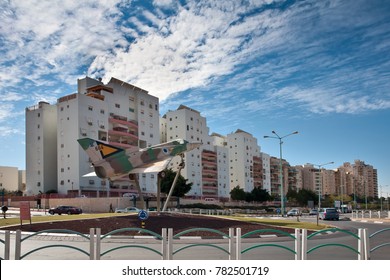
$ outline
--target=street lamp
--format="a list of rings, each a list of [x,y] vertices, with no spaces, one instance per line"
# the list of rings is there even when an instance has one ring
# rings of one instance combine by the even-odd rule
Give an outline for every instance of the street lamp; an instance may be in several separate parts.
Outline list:
[[[319,181],[320,183],[318,190],[319,194],[318,203],[317,220],[317,226],[319,222],[319,214],[321,206],[321,200],[322,184],[322,174],[321,176],[321,180]],[[313,166],[317,166],[320,174],[321,170],[321,166],[322,167],[329,164],[334,164],[333,160],[332,162],[329,162],[321,164],[312,164]]]
[[[271,132],[276,136],[264,136],[264,138],[271,138],[278,139],[279,141],[280,149],[280,153],[279,172],[280,189],[281,201],[281,212],[283,217],[284,215],[284,199],[283,180],[283,176],[282,157],[282,146],[283,142],[282,139],[294,134],[298,134],[298,131],[293,132],[289,134],[283,136],[281,137],[274,131]]]

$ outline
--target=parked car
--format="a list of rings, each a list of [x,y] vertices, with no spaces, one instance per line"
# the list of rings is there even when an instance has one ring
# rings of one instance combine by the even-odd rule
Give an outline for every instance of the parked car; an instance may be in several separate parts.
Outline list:
[[[49,209],[48,213],[52,215],[57,214],[59,215],[64,214],[69,214],[67,215],[74,214],[82,214],[82,209],[77,207],[71,206],[57,206],[59,207]]]
[[[291,209],[291,210],[287,212],[287,216],[300,216],[303,214],[298,210],[300,209]]]
[[[311,209],[309,213],[309,215],[318,215],[318,209]]]
[[[137,213],[141,210],[136,207],[127,207],[125,208],[117,208],[115,209],[115,213]]]
[[[319,211],[319,219],[326,220],[339,220],[339,214],[336,208],[324,208]]]

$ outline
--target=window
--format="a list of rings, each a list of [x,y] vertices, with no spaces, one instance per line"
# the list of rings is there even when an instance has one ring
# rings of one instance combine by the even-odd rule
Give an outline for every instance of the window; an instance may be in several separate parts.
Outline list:
[[[105,110],[103,109],[101,109],[100,112],[101,114],[105,114]]]
[[[116,108],[120,108],[120,104],[116,103],[115,106]]]
[[[91,111],[93,111],[93,107],[92,106],[88,106],[88,110]]]

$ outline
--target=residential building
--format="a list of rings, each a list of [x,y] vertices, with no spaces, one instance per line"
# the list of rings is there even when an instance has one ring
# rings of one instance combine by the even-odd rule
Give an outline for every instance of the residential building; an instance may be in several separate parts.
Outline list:
[[[283,180],[283,193],[284,197],[286,195],[288,191],[289,181],[289,172],[290,166],[288,162],[284,159],[282,159],[282,177],[281,179],[280,172],[280,158],[275,157],[271,156],[270,159],[270,178],[271,190],[270,194],[276,197],[280,198],[281,192],[281,180]]]
[[[229,152],[227,146],[226,137],[212,132],[211,137],[213,142],[212,143],[217,156],[217,166],[218,182],[217,180],[218,188],[218,197],[223,198],[230,198],[230,192],[231,190],[229,182]]]
[[[169,111],[164,115],[160,121],[160,126],[162,130],[161,137],[162,141],[169,141],[180,138],[192,142],[203,142],[202,146],[185,154],[185,166],[181,173],[183,177],[193,184],[191,191],[186,195],[198,198],[211,197],[218,197],[218,181],[217,154],[212,144],[212,140],[209,135],[209,129],[206,123],[206,119],[197,111],[181,104],[176,111]],[[180,157],[175,157],[170,164],[170,168],[176,169],[181,161]]]
[[[46,102],[39,102],[37,105],[26,108],[26,178],[26,194],[29,195],[41,193],[45,193],[51,191],[57,191],[57,121],[57,107]]]
[[[79,146],[77,139],[87,137],[125,148],[136,147],[147,147],[159,143],[160,139],[159,126],[159,101],[157,97],[149,95],[147,91],[117,79],[113,78],[105,85],[101,81],[87,77],[78,81],[78,92],[59,98],[56,105],[51,105],[43,103],[28,109],[26,113],[26,130],[33,130],[26,133],[27,142],[26,149],[27,155],[32,155],[33,159],[26,161],[37,165],[27,164],[27,180],[33,181],[27,187],[41,184],[43,187],[42,192],[46,192],[50,186],[58,186],[57,191],[62,194],[71,193],[75,195],[84,192],[100,194],[115,191],[119,193],[127,192],[134,187],[134,183],[128,180],[109,182],[96,177],[82,177],[94,171],[87,155]],[[153,174],[144,174],[138,179],[143,192],[155,192],[157,177]],[[30,175],[37,171],[36,166],[42,166],[44,162],[46,169],[41,171],[42,176],[51,176],[57,179],[49,184]],[[38,143],[41,138],[50,139],[50,146],[46,141],[44,147]],[[49,153],[52,156],[44,161],[40,158]],[[38,123],[43,117],[47,117],[50,121]],[[44,155],[37,157],[33,151],[35,150]],[[33,188],[30,193],[37,193],[38,188]],[[44,131],[51,136],[43,137]],[[51,116],[47,113],[51,109]],[[50,165],[46,165],[50,160]]]
[[[263,173],[262,171],[263,179],[263,186],[262,188],[267,191],[268,191],[269,194],[273,193],[271,191],[271,182],[270,163],[270,155],[263,152],[261,152],[262,163],[263,167]]]
[[[18,168],[16,167],[0,166],[0,190],[4,189],[5,190],[10,192],[14,192],[21,191],[20,187],[19,178]]]
[[[239,129],[235,132],[227,135],[227,145],[229,152],[229,158],[230,162],[229,166],[230,188],[232,189],[238,186],[246,192],[251,192],[254,187],[262,187],[262,181],[263,173],[262,162],[260,154],[260,148],[257,143],[257,140],[251,134]]]

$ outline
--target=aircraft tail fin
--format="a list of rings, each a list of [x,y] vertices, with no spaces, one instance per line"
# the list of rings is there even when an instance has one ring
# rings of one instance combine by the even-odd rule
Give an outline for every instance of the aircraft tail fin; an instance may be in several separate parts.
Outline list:
[[[103,160],[116,154],[125,151],[121,148],[117,147],[98,141],[90,138],[83,138],[77,140],[82,148],[84,149],[90,158],[93,164],[94,163],[99,162]]]

